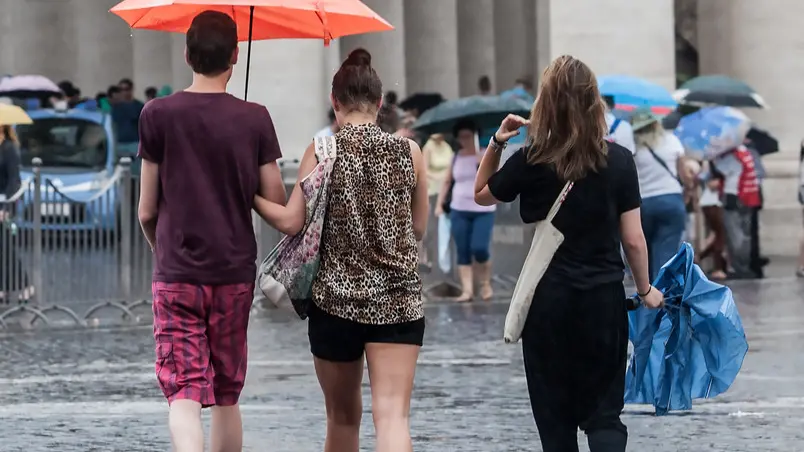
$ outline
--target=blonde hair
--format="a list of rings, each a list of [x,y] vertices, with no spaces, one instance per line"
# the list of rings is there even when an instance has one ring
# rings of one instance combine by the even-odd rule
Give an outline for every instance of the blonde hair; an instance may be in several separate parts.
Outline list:
[[[599,92],[596,78],[592,70],[586,64],[571,56],[565,55],[555,59],[544,71],[540,91],[531,111],[528,135],[532,143],[527,152],[527,159],[530,164],[546,163],[552,165],[560,179],[567,181],[574,181],[584,178],[590,171],[595,172],[607,164],[607,148],[605,140],[608,130],[605,118],[605,104]]]
[[[658,120],[650,125],[634,131],[634,140],[637,148],[645,147],[647,148],[654,149],[658,147],[666,132],[662,125]]]

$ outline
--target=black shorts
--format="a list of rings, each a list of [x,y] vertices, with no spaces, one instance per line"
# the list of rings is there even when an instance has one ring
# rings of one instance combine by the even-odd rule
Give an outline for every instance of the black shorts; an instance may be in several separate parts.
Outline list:
[[[425,322],[424,318],[414,321],[396,324],[378,325],[364,324],[338,317],[324,311],[311,302],[308,314],[308,333],[311,351],[316,358],[336,362],[349,362],[356,361],[362,357],[366,343],[384,343],[422,346],[425,328]]]

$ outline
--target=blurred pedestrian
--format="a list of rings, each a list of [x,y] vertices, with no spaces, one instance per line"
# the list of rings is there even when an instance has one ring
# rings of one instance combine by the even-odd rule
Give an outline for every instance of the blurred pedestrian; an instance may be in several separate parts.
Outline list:
[[[679,139],[671,132],[664,129],[659,119],[646,108],[637,110],[631,117],[631,121],[636,149],[634,156],[639,178],[639,189],[642,199],[641,220],[648,247],[650,281],[654,280],[662,266],[676,254],[681,244],[686,227],[687,215],[684,198],[684,186],[680,176],[687,173],[684,156],[685,151]]]
[[[496,207],[492,205],[479,205],[474,198],[474,183],[482,154],[477,146],[477,135],[479,131],[473,121],[464,120],[457,123],[453,129],[453,135],[456,139],[458,148],[454,158],[445,175],[435,207],[435,216],[439,217],[448,211],[457,255],[457,263],[462,293],[455,301],[468,302],[474,298],[474,285],[476,279],[479,283],[481,300],[490,301],[493,294],[491,282],[492,273],[490,248]]]
[[[21,168],[19,142],[13,128],[4,124],[0,129],[0,305],[8,304],[11,292],[17,292],[18,303],[27,303],[33,296],[35,290],[23,265],[18,253],[19,240],[15,237],[13,220],[15,202],[7,202],[14,197],[21,188],[21,183],[20,166]]]
[[[607,138],[624,147],[633,153],[636,151],[636,145],[634,139],[634,131],[629,121],[616,117],[612,111],[615,107],[615,102],[613,96],[603,96],[606,107],[605,117],[608,129]]]
[[[372,408],[378,452],[412,451],[409,421],[410,402],[417,359],[423,340],[425,325],[422,303],[422,284],[417,269],[416,242],[423,237],[427,225],[428,209],[426,168],[418,146],[410,140],[383,132],[376,124],[378,111],[382,101],[382,83],[371,64],[371,55],[362,48],[351,52],[333,78],[332,100],[340,130],[336,135],[337,159],[331,178],[332,192],[321,237],[321,263],[313,287],[313,303],[309,311],[308,333],[316,371],[324,396],[327,418],[325,451],[358,452],[362,411],[362,384],[364,372],[364,355],[367,362],[372,396]],[[255,208],[267,222],[288,235],[299,234],[305,222],[306,208],[301,186],[297,183],[286,208],[256,197]],[[300,174],[311,172],[316,164],[314,144],[310,144],[302,160]]]
[[[711,163],[711,169],[715,176],[723,180],[722,199],[724,210],[724,224],[726,231],[726,241],[730,266],[734,270],[728,273],[728,279],[752,279],[761,277],[752,268],[751,262],[752,246],[752,233],[751,228],[753,211],[761,205],[761,198],[758,178],[755,170],[754,159],[749,150],[741,146],[720,156]]]
[[[620,256],[620,239],[633,273],[637,291],[647,308],[662,307],[664,297],[649,282],[647,248],[641,226],[638,176],[630,151],[615,143],[606,143],[605,107],[600,97],[595,76],[589,67],[573,57],[563,56],[553,61],[543,74],[540,95],[530,115],[529,146],[514,153],[498,171],[500,156],[508,141],[528,120],[512,115],[505,119],[489,144],[481,165],[474,188],[476,201],[485,205],[513,201],[520,196],[520,214],[526,223],[543,222],[568,181],[574,183],[552,223],[565,237],[537,286],[522,335],[524,365],[531,405],[544,452],[578,451],[577,428],[586,431],[590,452],[622,452],[626,450],[627,430],[621,421],[628,341],[628,322],[623,284],[623,261]]]
[[[728,268],[726,257],[726,233],[724,223],[724,215],[722,203],[720,199],[720,191],[723,181],[709,172],[703,184],[703,190],[699,202],[707,227],[710,232],[701,251],[697,254],[696,258],[700,263],[711,256],[712,266],[709,275],[709,279],[720,281],[726,279]]]
[[[117,142],[116,149],[118,158],[123,157],[128,157],[132,158],[133,162],[131,169],[132,173],[135,177],[139,176],[141,162],[136,158],[139,146],[138,126],[140,115],[144,106],[142,102],[134,97],[134,84],[130,79],[124,78],[118,83],[119,95],[118,101],[112,103],[112,119],[115,126],[115,130]]]
[[[257,249],[251,215],[254,196],[259,193],[277,202],[286,202],[284,186],[276,160],[282,156],[271,118],[265,107],[236,98],[225,91],[237,58],[237,25],[226,13],[206,11],[195,17],[186,35],[186,60],[193,70],[193,82],[188,89],[167,97],[154,99],[143,108],[140,123],[142,169],[139,218],[145,236],[154,253],[153,301],[157,380],[170,406],[169,423],[174,449],[179,452],[201,452],[205,449],[200,409],[212,406],[211,447],[213,451],[242,451],[242,424],[238,403],[248,369],[246,336],[255,282]]]
[[[490,78],[486,75],[483,76],[478,79],[478,89],[479,95],[483,96],[487,96],[492,95],[492,87]]]
[[[802,205],[802,213],[804,218],[804,141],[802,141],[800,149],[799,185],[798,196],[799,203]],[[804,278],[804,230],[802,230],[802,234],[798,264],[798,268],[796,274],[799,278]]]
[[[144,94],[146,101],[147,102],[154,99],[158,97],[158,92],[156,87],[151,86],[145,89]]]
[[[339,126],[337,122],[334,110],[330,109],[328,113],[329,124],[317,132],[314,136],[317,137],[322,137],[333,136],[339,130]]]

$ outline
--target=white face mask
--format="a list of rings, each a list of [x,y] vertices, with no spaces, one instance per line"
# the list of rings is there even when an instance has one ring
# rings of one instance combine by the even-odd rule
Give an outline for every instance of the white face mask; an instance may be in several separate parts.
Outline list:
[[[59,110],[67,110],[68,108],[68,104],[66,100],[59,100],[54,103],[54,109]]]

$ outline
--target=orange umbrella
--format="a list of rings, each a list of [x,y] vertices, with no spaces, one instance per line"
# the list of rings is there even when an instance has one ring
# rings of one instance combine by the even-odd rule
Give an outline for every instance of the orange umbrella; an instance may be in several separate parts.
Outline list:
[[[393,26],[359,0],[124,0],[109,10],[124,20],[133,28],[186,33],[195,16],[208,9],[228,13],[237,23],[239,41],[249,41],[246,78],[246,98],[248,89],[248,73],[250,65],[251,41],[256,40],[295,38],[323,39],[326,46],[329,41],[343,36],[373,32],[393,30]]]

